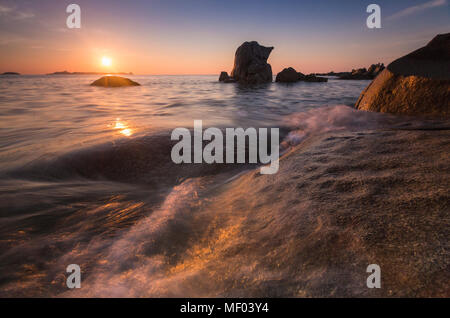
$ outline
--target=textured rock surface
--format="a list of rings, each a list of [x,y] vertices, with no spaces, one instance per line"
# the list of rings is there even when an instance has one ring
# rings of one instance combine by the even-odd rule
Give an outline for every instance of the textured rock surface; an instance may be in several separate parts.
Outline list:
[[[231,74],[232,78],[241,83],[248,84],[255,84],[272,82],[272,71],[271,66],[267,62],[268,57],[273,49],[273,47],[265,47],[260,45],[255,41],[250,42],[245,42],[236,50],[233,70]]]
[[[361,94],[356,104],[356,109],[410,115],[422,115],[446,118],[450,118],[450,33],[436,36],[428,45],[413,52],[391,63]]]
[[[140,84],[131,80],[127,78],[116,76],[104,76],[90,84],[91,86],[112,87],[136,86],[140,86]]]

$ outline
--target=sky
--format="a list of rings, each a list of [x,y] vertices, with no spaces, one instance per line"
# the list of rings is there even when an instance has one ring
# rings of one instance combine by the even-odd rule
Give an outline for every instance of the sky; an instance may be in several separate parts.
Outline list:
[[[292,67],[303,73],[337,71],[346,71],[379,62],[388,63],[426,44],[437,34],[450,32],[450,0],[352,0],[297,1],[235,0],[218,1],[210,0],[136,0],[132,1],[100,0],[0,0],[0,72],[13,71],[25,74],[42,74],[58,71],[132,72],[136,74],[218,74],[222,71],[232,71],[235,49],[245,41],[257,41],[262,45],[276,47],[269,58],[274,74],[286,67]],[[73,2],[81,7],[81,29],[69,29],[66,25],[66,7]],[[367,14],[366,9],[371,2],[381,6],[381,29],[369,29],[366,25]],[[112,60],[111,66],[102,66],[101,59],[106,56]]]

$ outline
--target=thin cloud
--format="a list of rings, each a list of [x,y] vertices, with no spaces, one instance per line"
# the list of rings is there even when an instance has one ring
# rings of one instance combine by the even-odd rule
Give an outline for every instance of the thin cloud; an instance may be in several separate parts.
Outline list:
[[[424,11],[430,9],[446,5],[447,4],[447,0],[434,0],[418,5],[409,7],[394,14],[388,17],[387,20],[393,20],[401,18]]]
[[[14,7],[9,7],[4,5],[0,5],[0,16],[8,18],[14,20],[20,20],[33,18],[35,16],[33,12],[27,11],[23,11],[18,9]]]
[[[2,5],[0,5],[0,16],[3,15],[5,15],[14,10],[14,8],[9,7]]]

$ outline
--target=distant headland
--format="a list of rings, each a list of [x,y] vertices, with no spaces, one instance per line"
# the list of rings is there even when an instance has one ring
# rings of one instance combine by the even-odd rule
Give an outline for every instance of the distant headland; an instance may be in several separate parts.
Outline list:
[[[20,73],[14,72],[5,72],[0,75],[20,75]]]
[[[119,72],[115,73],[109,72],[74,72],[62,71],[58,71],[60,72],[56,72],[45,74],[48,75],[104,75],[108,74],[115,75],[135,75],[131,72]]]

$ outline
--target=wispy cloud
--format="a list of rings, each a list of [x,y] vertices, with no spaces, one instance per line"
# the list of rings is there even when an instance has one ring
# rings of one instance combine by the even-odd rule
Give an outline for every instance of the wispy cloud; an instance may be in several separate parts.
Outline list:
[[[393,20],[405,17],[414,14],[430,9],[446,5],[447,4],[447,0],[434,0],[418,5],[409,7],[394,14],[388,17],[387,20]]]
[[[0,4],[0,16],[8,14],[8,13],[13,11],[14,9],[15,8],[8,7]]]
[[[18,9],[14,7],[10,7],[3,5],[0,4],[0,16],[9,18],[15,20],[20,20],[32,18],[36,15],[33,13],[29,11],[19,10]]]

